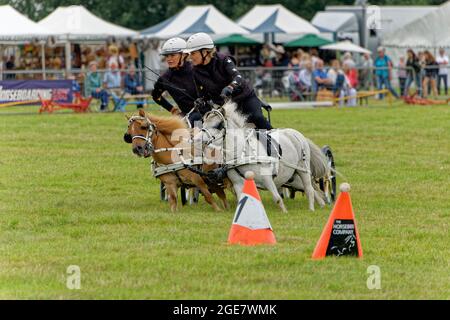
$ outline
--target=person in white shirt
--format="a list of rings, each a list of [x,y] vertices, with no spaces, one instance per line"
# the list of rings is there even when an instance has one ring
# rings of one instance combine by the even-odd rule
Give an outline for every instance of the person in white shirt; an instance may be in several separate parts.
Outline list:
[[[439,53],[436,58],[436,61],[439,66],[438,82],[437,83],[438,95],[440,95],[441,83],[441,79],[443,82],[445,91],[445,95],[448,95],[448,77],[449,59],[448,55],[446,55],[444,48],[440,48]]]
[[[332,60],[332,68],[328,72],[328,78],[332,80],[333,85],[333,89],[335,97],[340,97],[339,103],[340,107],[346,104],[349,106],[357,106],[357,92],[355,88],[353,88],[345,72],[349,67],[346,63],[342,69],[339,60]],[[343,98],[348,97],[345,99]]]
[[[302,86],[305,90],[306,91],[310,91],[312,86],[312,72],[313,70],[312,61],[307,61],[305,64],[305,68],[301,70],[299,76],[299,80]]]

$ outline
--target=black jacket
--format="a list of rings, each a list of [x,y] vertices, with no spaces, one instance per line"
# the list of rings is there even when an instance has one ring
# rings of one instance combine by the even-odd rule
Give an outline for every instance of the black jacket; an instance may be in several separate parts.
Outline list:
[[[185,62],[182,67],[170,69],[160,76],[160,77],[155,84],[152,93],[152,97],[155,102],[169,111],[173,108],[173,105],[162,96],[164,91],[168,92],[177,104],[181,111],[185,114],[189,112],[194,106],[194,102],[198,97],[193,78],[192,66],[189,62]]]
[[[207,65],[199,65],[193,67],[194,78],[198,89],[199,95],[207,100],[213,100],[215,104],[223,105],[224,101],[220,96],[222,89],[228,86],[233,86],[233,92],[232,97],[235,102],[238,103],[250,96],[255,94],[253,88],[249,82],[245,80],[239,72],[236,67],[234,58],[232,57],[217,53]]]

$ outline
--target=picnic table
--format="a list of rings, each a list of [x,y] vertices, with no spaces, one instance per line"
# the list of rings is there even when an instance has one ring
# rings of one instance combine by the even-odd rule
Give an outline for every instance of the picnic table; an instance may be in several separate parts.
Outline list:
[[[154,103],[152,99],[150,94],[132,94],[117,90],[111,90],[111,96],[113,100],[114,104],[114,111],[125,111],[125,107],[128,105],[141,105],[144,107],[150,104]]]

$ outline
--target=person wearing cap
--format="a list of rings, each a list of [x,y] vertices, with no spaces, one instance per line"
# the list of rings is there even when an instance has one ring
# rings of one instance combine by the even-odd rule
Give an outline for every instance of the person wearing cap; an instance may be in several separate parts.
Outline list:
[[[101,75],[97,71],[97,62],[92,60],[89,64],[89,71],[87,76],[85,85],[86,89],[87,96],[91,96],[96,99],[100,99],[101,102],[100,111],[105,111],[107,108],[109,100],[109,96],[107,91],[103,87],[103,83]]]
[[[374,62],[376,79],[377,79],[377,86],[379,91],[384,87],[391,92],[394,97],[399,98],[399,96],[392,87],[390,82],[391,76],[392,62],[390,58],[386,54],[385,56],[385,51],[383,47],[378,47],[377,52],[378,52],[378,56]],[[380,97],[381,99],[385,96],[381,93]]]
[[[262,103],[257,97],[253,88],[249,82],[245,80],[236,68],[236,63],[233,57],[216,52],[214,44],[210,36],[205,33],[198,33],[191,36],[187,41],[187,46],[185,52],[189,53],[193,64],[193,72],[195,81],[200,97],[195,103],[202,114],[206,113],[211,108],[204,102],[212,100],[215,104],[222,105],[227,101],[231,99],[237,104],[237,108],[243,115],[247,116],[247,121],[254,124],[259,129],[272,129],[271,125],[265,118],[262,112]]]
[[[174,115],[181,113],[182,116],[188,115],[189,120],[192,125],[197,121],[201,121],[202,117],[198,111],[194,110],[194,102],[198,97],[194,81],[191,62],[186,61],[187,55],[184,51],[186,48],[186,41],[178,37],[176,37],[166,41],[162,46],[161,53],[165,58],[169,69],[159,77],[154,86],[152,93],[152,97],[155,102],[163,107]],[[167,91],[177,104],[178,108],[174,107],[168,100],[163,97],[163,93]]]

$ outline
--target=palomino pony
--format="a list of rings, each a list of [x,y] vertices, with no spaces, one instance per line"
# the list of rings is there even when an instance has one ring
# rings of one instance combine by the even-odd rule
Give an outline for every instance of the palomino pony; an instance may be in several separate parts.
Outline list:
[[[168,194],[168,199],[172,212],[176,211],[177,207],[177,190],[182,185],[196,186],[204,196],[206,201],[217,211],[221,210],[215,202],[209,189],[203,178],[199,175],[183,166],[183,159],[180,151],[186,151],[190,154],[192,148],[180,148],[180,140],[174,141],[173,139],[175,130],[185,130],[189,130],[185,122],[180,117],[160,117],[148,114],[144,110],[140,110],[139,115],[128,118],[128,129],[124,137],[125,142],[132,143],[133,153],[140,157],[148,157],[152,156],[156,164],[161,167],[173,168],[168,172],[163,174],[158,177],[165,186]],[[214,189],[226,209],[228,205],[223,189]]]
[[[224,165],[227,176],[233,185],[238,198],[240,197],[244,180],[243,176],[246,171],[253,171],[255,175],[255,181],[258,187],[268,190],[272,195],[274,200],[280,207],[283,212],[287,212],[280,194],[282,187],[288,186],[298,190],[304,190],[309,203],[309,209],[313,211],[315,200],[322,208],[325,204],[323,195],[312,186],[312,175],[325,175],[327,166],[325,158],[321,154],[320,149],[307,139],[299,132],[293,129],[277,129],[270,132],[278,137],[278,142],[283,153],[278,152],[277,157],[272,157],[274,162],[267,161],[268,151],[256,137],[256,133],[250,126],[243,115],[236,110],[236,104],[229,102],[222,107],[218,106],[204,116],[201,137],[196,136],[195,140],[201,140],[206,150],[210,148],[221,150],[223,155],[221,160]],[[276,172],[272,169],[276,162]],[[314,159],[310,158],[313,151]],[[247,154],[250,149],[252,154]],[[316,166],[311,169],[311,165]]]

